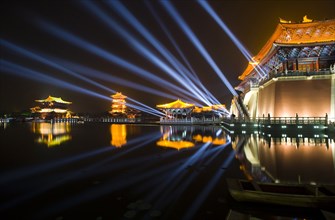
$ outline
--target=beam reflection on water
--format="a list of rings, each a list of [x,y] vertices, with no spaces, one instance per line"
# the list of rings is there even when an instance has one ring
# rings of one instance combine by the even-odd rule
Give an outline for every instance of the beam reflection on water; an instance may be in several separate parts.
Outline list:
[[[76,195],[68,197],[57,203],[51,204],[45,210],[45,212],[41,212],[38,216],[48,215],[51,213],[57,213],[77,205],[85,201],[90,201],[110,193],[121,190],[133,185],[137,185],[136,190],[140,194],[147,190],[147,195],[144,200],[156,205],[151,209],[162,210],[168,210],[174,200],[178,199],[177,195],[181,195],[185,191],[202,175],[199,171],[207,166],[211,166],[213,161],[219,157],[229,144],[229,140],[225,145],[214,146],[211,142],[203,143],[192,148],[182,150],[184,153],[189,152],[192,154],[187,157],[188,154],[181,155],[181,151],[177,151],[172,149],[166,150],[154,160],[148,156],[137,156],[136,159],[126,159],[130,154],[135,155],[133,150],[123,154],[120,152],[111,157],[93,164],[88,168],[95,172],[87,172],[80,177],[86,179],[90,174],[93,177],[97,175],[105,175],[115,173],[120,174],[110,176],[106,179],[99,179],[99,188],[88,188]],[[213,130],[212,135],[226,135],[222,132],[218,132],[219,128]],[[126,174],[119,173],[122,170],[128,170]],[[159,183],[154,187],[154,191],[152,183]],[[73,173],[69,173],[73,181]],[[161,181],[163,176],[165,180],[163,184]],[[115,164],[112,166],[105,166],[109,164]],[[126,145],[133,141],[129,140]],[[188,136],[192,139],[192,134]],[[148,144],[143,143],[143,147]],[[75,181],[79,180],[76,176]],[[151,188],[148,193],[148,187]]]
[[[205,155],[206,159],[205,161],[201,161],[201,158],[197,161],[191,166],[183,172],[179,174],[178,178],[172,179],[173,184],[171,184],[165,188],[163,188],[162,193],[159,197],[154,203],[156,209],[164,209],[172,204],[179,199],[182,194],[193,184],[194,184],[201,175],[201,170],[208,166],[212,166],[212,162],[219,157],[222,152],[230,143],[227,143],[219,148],[216,152],[209,154]],[[200,205],[207,197],[214,187],[216,187],[219,179],[222,177],[223,171],[222,167],[218,167],[217,170],[218,173],[203,186],[203,191],[197,194],[194,203],[190,206],[190,210],[186,211],[186,216],[182,219],[192,219],[194,214],[198,209]],[[234,153],[232,151],[229,157],[223,164],[227,165],[234,157]]]
[[[98,162],[83,168],[79,170],[75,170],[71,172],[66,172],[66,175],[63,174],[61,179],[59,179],[59,174],[47,174],[49,182],[41,186],[37,183],[40,183],[47,177],[43,176],[35,176],[35,175],[50,171],[52,169],[67,165],[71,163],[79,162],[80,159],[87,159],[87,157],[91,157],[98,156],[98,154],[89,154],[84,157],[75,157],[71,160],[66,160],[62,163],[56,162],[50,163],[50,165],[39,165],[35,167],[28,169],[21,174],[22,171],[14,171],[6,176],[11,176],[16,177],[15,180],[19,178],[25,178],[25,190],[30,187],[31,187],[29,191],[21,196],[12,198],[4,204],[0,205],[0,210],[5,210],[9,208],[13,207],[23,202],[33,198],[51,189],[70,181],[77,180],[81,178],[86,178],[90,175],[96,175],[102,172],[106,172],[106,169],[101,169],[92,173],[87,172],[97,168],[101,168],[105,164],[125,155],[130,153],[138,149],[155,140],[160,137],[160,133],[149,133],[151,134],[144,135],[130,141],[128,142],[136,146],[134,146],[129,148],[104,160]],[[123,170],[125,166],[130,166],[132,164],[127,161],[123,163],[119,162],[117,166],[111,168],[113,169],[120,168],[120,166]],[[17,184],[13,184],[7,187],[7,193],[17,190]],[[132,161],[133,165],[141,164],[143,162],[149,158],[141,158]],[[106,147],[104,151],[98,151],[99,153],[103,153],[115,148],[110,148]],[[39,169],[36,167],[44,167]],[[26,176],[22,174],[27,173]],[[31,177],[33,179],[26,179]],[[53,179],[55,181],[49,181]],[[8,183],[8,179],[7,181],[4,183]],[[50,169],[44,168],[46,167]]]
[[[219,209],[223,208],[229,209],[231,205],[224,193],[226,185],[222,184],[225,178],[243,178],[243,171],[254,179],[261,177],[265,180],[264,175],[271,174],[274,178],[268,180],[274,182],[277,178],[280,182],[291,178],[296,181],[300,178],[300,182],[325,182],[323,178],[327,176],[330,181],[334,181],[334,140],[328,142],[330,147],[326,148],[325,139],[321,140],[317,139],[303,142],[297,148],[292,137],[283,137],[280,142],[275,135],[268,139],[268,136],[240,134],[234,134],[230,138],[220,126],[157,126],[125,125],[127,133],[117,132],[111,131],[111,125],[92,123],[72,125],[71,131],[73,138],[62,147],[54,148],[48,148],[34,143],[34,135],[30,136],[32,145],[24,145],[25,157],[31,157],[36,159],[36,152],[47,157],[52,156],[32,166],[27,166],[25,174],[23,169],[13,170],[13,174],[18,176],[1,183],[0,191],[2,196],[0,206],[1,212],[10,213],[12,209],[19,210],[29,207],[33,210],[29,212],[27,219],[54,219],[58,216],[71,219],[82,217],[83,210],[89,210],[89,219],[95,219],[100,216],[112,219],[121,219],[126,214],[131,211],[136,214],[134,219],[151,219],[153,214],[158,214],[164,219],[194,219],[200,216],[206,218],[208,211],[217,214]],[[161,138],[173,141],[189,141],[193,143],[193,147],[179,149],[157,146],[157,141]],[[104,146],[111,142],[111,135],[119,135],[122,143],[126,140],[125,144],[120,147]],[[78,127],[86,137],[77,143]],[[97,150],[82,152],[87,149],[84,145],[92,145]],[[214,142],[215,138],[224,140],[224,144],[218,145]],[[0,176],[7,178],[9,173]],[[302,164],[291,164],[297,161]],[[103,133],[107,135],[92,135]],[[270,146],[267,140],[272,140]],[[57,161],[54,156],[60,156]],[[322,162],[315,162],[321,158]],[[239,171],[240,166],[245,168]],[[308,172],[302,172],[303,168]],[[92,128],[96,129],[94,134]]]
[[[44,164],[40,164],[33,166],[11,171],[6,173],[2,173],[2,177],[0,180],[0,184],[7,184],[13,181],[17,181],[17,180],[25,178],[29,178],[36,175],[39,175],[57,168],[84,160],[116,149],[115,147],[103,147],[96,150],[88,152],[83,153],[75,156],[49,162]],[[160,137],[160,133],[156,133],[156,135],[150,134],[144,135],[134,139],[128,142],[128,145],[138,145],[125,151],[121,154],[113,157],[114,159],[137,149],[147,143],[149,143],[144,140],[148,140],[150,138],[149,142],[154,140]],[[36,130],[36,125],[37,124],[33,123],[32,132],[45,132],[40,130]],[[50,128],[51,122],[46,124],[50,124]],[[43,128],[43,126],[39,128]]]
[[[0,181],[0,185],[5,184],[25,178],[41,174],[47,172],[51,171],[50,170],[64,166],[68,164],[80,161],[106,152],[114,149],[116,148],[103,148],[105,147],[95,150],[87,152],[72,157],[68,157],[61,159],[63,160],[58,160],[50,162],[44,164],[40,164],[28,167],[25,167],[14,171],[10,171],[6,173],[3,173]]]
[[[203,189],[197,196],[197,197],[189,207],[188,211],[184,213],[186,213],[182,219],[189,220],[187,219],[192,219],[200,207],[207,198],[214,188],[218,183],[220,179],[224,174],[226,169],[233,160],[235,158],[235,154],[234,152],[230,152],[229,156],[227,157],[210,180],[209,179],[208,183]]]

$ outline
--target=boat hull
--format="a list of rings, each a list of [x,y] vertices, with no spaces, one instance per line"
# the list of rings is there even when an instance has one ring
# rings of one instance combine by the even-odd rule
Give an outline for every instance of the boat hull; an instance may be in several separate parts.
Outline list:
[[[293,185],[275,184],[255,183],[242,180],[229,179],[227,182],[230,194],[236,201],[243,202],[254,202],[270,204],[290,206],[301,207],[312,207],[316,208],[329,207],[335,207],[335,187],[332,185],[323,186],[303,185]]]

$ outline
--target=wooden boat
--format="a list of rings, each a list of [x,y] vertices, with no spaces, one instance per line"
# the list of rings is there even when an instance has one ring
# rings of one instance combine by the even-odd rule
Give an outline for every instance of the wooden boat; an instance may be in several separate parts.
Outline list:
[[[334,220],[335,218],[335,213],[331,211],[320,210],[320,212],[312,211],[316,209],[306,208],[300,208],[300,211],[296,211],[297,207],[293,207],[289,209],[285,207],[284,209],[280,209],[276,210],[275,211],[274,213],[269,210],[265,210],[265,213],[263,208],[256,209],[256,212],[253,208],[252,212],[251,209],[247,210],[235,209],[230,209],[227,215],[225,220],[232,220],[241,219],[245,220],[260,219],[315,219]]]
[[[331,208],[335,207],[335,185],[319,185],[297,184],[269,183],[263,183],[245,180],[235,179],[227,179],[228,188],[231,195],[236,201],[243,202],[257,202],[269,204],[283,205],[299,207],[307,207],[324,208],[322,207]]]

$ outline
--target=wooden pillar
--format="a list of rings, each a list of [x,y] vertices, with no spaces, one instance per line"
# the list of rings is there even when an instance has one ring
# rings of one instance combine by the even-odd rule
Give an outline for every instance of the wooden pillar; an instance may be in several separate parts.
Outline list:
[[[316,63],[316,66],[315,66],[317,73],[319,70],[319,58],[317,58],[316,61],[315,65]]]
[[[298,60],[297,58],[295,61],[296,66],[295,71],[299,71]]]

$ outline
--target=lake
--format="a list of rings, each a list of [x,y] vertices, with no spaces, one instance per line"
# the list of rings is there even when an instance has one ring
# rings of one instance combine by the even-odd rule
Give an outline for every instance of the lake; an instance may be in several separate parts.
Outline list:
[[[35,122],[17,123],[1,124],[0,131],[0,219],[90,219],[94,220],[111,219],[224,219],[232,212],[263,218],[281,217],[279,219],[319,219],[323,217],[321,210],[297,208],[277,207],[267,205],[239,204],[230,197],[227,189],[226,178],[252,179],[265,182],[306,183],[310,184],[335,183],[335,142],[319,133],[308,136],[289,137],[281,135],[275,136],[255,134],[231,134],[219,126],[164,126],[144,124],[129,124],[87,123],[82,124]]]

